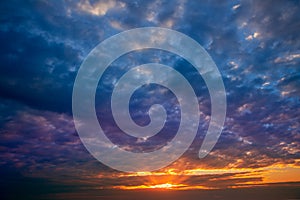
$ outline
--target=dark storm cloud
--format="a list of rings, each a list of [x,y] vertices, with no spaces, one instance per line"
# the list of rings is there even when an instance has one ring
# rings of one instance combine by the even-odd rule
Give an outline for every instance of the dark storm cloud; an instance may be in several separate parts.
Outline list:
[[[5,48],[1,48],[1,58],[2,62],[1,73],[1,92],[2,96],[19,101],[36,108],[70,113],[71,105],[71,98],[72,86],[75,78],[76,72],[84,58],[91,49],[105,37],[103,27],[103,20],[94,18],[70,11],[70,9],[76,12],[77,4],[73,3],[67,4],[63,2],[39,2],[27,2],[17,6],[12,2],[9,4],[2,4],[6,14],[1,16],[2,20],[0,37]],[[96,24],[91,30],[91,24]],[[69,12],[72,16],[68,17]]]
[[[1,104],[1,113],[8,111],[5,117],[5,122],[1,124],[0,145],[1,152],[0,157],[0,162],[3,169],[13,169],[25,176],[33,177],[41,177],[54,179],[63,177],[76,177],[80,180],[80,177],[87,177],[101,170],[110,171],[93,158],[90,155],[85,149],[75,131],[72,118],[66,114],[61,114],[48,111],[34,110],[16,103]],[[79,173],[80,176],[74,175]],[[79,164],[82,167],[78,168]]]
[[[3,5],[6,15],[2,15],[1,35],[2,43],[6,48],[1,48],[1,58],[2,62],[1,73],[1,92],[2,96],[16,100],[34,107],[45,109],[50,109],[62,111],[70,110],[70,103],[69,99],[71,94],[71,83],[74,76],[75,67],[78,63],[79,54],[77,50],[66,42],[62,32],[59,28],[59,24],[53,22],[61,21],[62,15],[57,13],[63,13],[58,6],[52,7],[50,6],[48,11],[52,12],[57,18],[56,20],[47,18],[47,16],[41,15],[45,12],[40,12],[44,7],[41,2],[25,3],[17,6],[13,3]]]

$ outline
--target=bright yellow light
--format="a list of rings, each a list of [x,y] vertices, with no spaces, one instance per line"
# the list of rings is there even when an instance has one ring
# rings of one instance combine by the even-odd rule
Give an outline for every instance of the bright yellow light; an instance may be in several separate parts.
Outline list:
[[[165,184],[149,185],[132,186],[118,186],[113,188],[118,189],[130,190],[134,189],[177,189],[181,187],[185,187],[187,185],[179,184],[175,184],[167,183],[163,183]]]
[[[118,174],[113,178],[124,178],[128,177],[140,179],[141,180],[140,184],[134,185],[123,185],[113,186],[114,189],[129,190],[145,190],[143,189],[152,190],[191,190],[200,189],[205,190],[225,188],[235,188],[252,187],[268,185],[273,183],[294,182],[300,182],[300,169],[299,164],[295,164],[296,163],[300,163],[300,160],[296,160],[293,164],[275,164],[270,166],[258,168],[222,168],[216,169],[196,168],[180,170],[180,167],[176,168],[172,168],[157,172],[139,172],[127,174]],[[197,183],[188,180],[203,176],[207,176],[207,181]],[[106,177],[102,177],[106,175],[97,176],[97,178],[107,178],[113,176],[109,173]],[[227,181],[229,184],[218,184],[223,181]]]
[[[150,186],[148,187],[151,188],[155,188],[166,189],[170,189],[182,186],[185,186],[181,184],[177,185],[175,185],[168,183],[164,183],[166,184],[161,184]]]

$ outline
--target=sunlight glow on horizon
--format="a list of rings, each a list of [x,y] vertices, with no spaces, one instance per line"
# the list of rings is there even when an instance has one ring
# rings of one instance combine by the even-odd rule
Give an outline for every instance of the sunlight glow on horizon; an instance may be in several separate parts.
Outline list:
[[[140,177],[142,180],[141,184],[132,185],[126,184],[122,184],[112,187],[112,189],[129,190],[153,189],[166,190],[188,190],[203,189],[205,190],[231,188],[249,188],[259,186],[263,186],[276,183],[293,182],[300,182],[300,167],[292,164],[277,164],[271,166],[253,169],[252,168],[212,169],[197,168],[182,170],[174,168],[166,169],[165,171],[155,172],[141,172],[116,175],[120,178],[136,178]],[[200,184],[194,184],[188,180],[194,178],[200,178],[201,178]],[[99,175],[98,178],[102,178],[106,176]],[[220,183],[225,182],[227,183]]]

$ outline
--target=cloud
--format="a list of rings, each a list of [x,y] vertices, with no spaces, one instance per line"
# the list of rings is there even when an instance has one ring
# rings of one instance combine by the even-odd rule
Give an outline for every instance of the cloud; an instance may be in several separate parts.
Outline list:
[[[295,1],[282,2],[278,1],[237,1],[233,2],[205,1],[104,1],[91,1],[85,0],[80,2],[62,1],[20,3],[11,2],[0,5],[4,12],[1,16],[0,35],[2,43],[0,58],[2,63],[0,69],[0,125],[1,129],[0,142],[0,166],[6,169],[13,169],[26,177],[33,176],[54,179],[60,183],[66,181],[70,183],[78,180],[89,183],[89,187],[111,188],[116,187],[128,187],[151,184],[165,184],[159,178],[174,180],[180,179],[177,185],[216,187],[241,186],[248,182],[263,182],[267,172],[276,171],[272,166],[289,165],[293,167],[299,165],[300,150],[299,123],[299,87],[299,7]],[[178,56],[163,51],[149,50],[128,53],[112,63],[99,83],[95,100],[98,117],[111,140],[130,151],[154,151],[172,139],[180,121],[178,103],[169,91],[164,88],[149,86],[139,89],[134,95],[131,104],[132,117],[139,124],[145,124],[150,121],[146,110],[155,102],[162,102],[169,114],[164,134],[146,141],[126,136],[116,126],[111,115],[109,95],[118,79],[132,67],[149,62],[157,62],[171,66],[184,75],[195,89],[198,98],[201,113],[198,134],[194,142],[187,152],[177,161],[162,171],[172,167],[179,170],[214,169],[237,170],[233,173],[203,174],[167,177],[171,174],[129,177],[106,167],[93,158],[84,148],[75,130],[71,113],[72,89],[76,74],[85,57],[101,41],[123,30],[147,26],[157,26],[170,28],[184,33],[196,40],[207,50],[217,65],[222,75],[227,93],[228,107],[224,130],[215,148],[206,158],[199,160],[197,155],[210,119],[210,103],[209,94],[203,80],[188,63]],[[256,171],[253,175],[248,169]]]
[[[85,1],[80,1],[77,5],[79,10],[86,12],[93,15],[100,16],[104,16],[110,9],[123,8],[127,5],[126,4],[122,2],[117,2],[113,0],[109,0],[99,1],[98,2],[93,4],[88,0],[83,0]]]
[[[249,41],[250,40],[252,40],[259,37],[260,33],[256,32],[255,32],[252,34],[248,35],[245,39]]]

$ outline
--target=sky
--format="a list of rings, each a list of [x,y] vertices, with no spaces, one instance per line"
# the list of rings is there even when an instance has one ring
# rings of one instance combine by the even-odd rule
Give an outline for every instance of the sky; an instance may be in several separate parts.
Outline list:
[[[196,199],[200,196],[218,199],[230,199],[254,195],[263,199],[268,194],[269,199],[299,199],[300,166],[300,1],[206,1],[168,0],[138,1],[93,1],[89,0],[73,1],[0,1],[0,32],[1,48],[0,61],[0,182],[2,199],[87,199],[131,199],[145,197],[180,199],[184,194],[187,199]],[[172,29],[187,35],[202,45],[214,61],[220,72],[226,89],[227,107],[226,117],[222,133],[215,147],[205,158],[199,159],[198,153],[209,124],[211,113],[211,103],[208,90],[202,78],[186,60],[169,52],[155,49],[149,49],[130,52],[115,60],[104,73],[98,84],[95,100],[95,108],[99,122],[108,138],[119,148],[136,153],[151,152],[161,148],[174,138],[180,122],[180,107],[175,95],[168,89],[156,84],[144,85],[133,94],[129,106],[132,118],[139,126],[149,124],[148,108],[155,103],[160,103],[166,108],[168,116],[163,131],[146,141],[126,135],[118,127],[112,116],[110,104],[111,94],[118,79],[135,66],[151,62],[159,63],[167,65],[184,75],[194,89],[199,105],[200,119],[198,132],[191,146],[178,160],[163,168],[152,172],[144,171],[129,173],[114,170],[98,161],[86,150],[75,128],[72,112],[72,94],[74,82],[79,68],[91,50],[104,40],[123,31],[141,27],[159,27]]]

